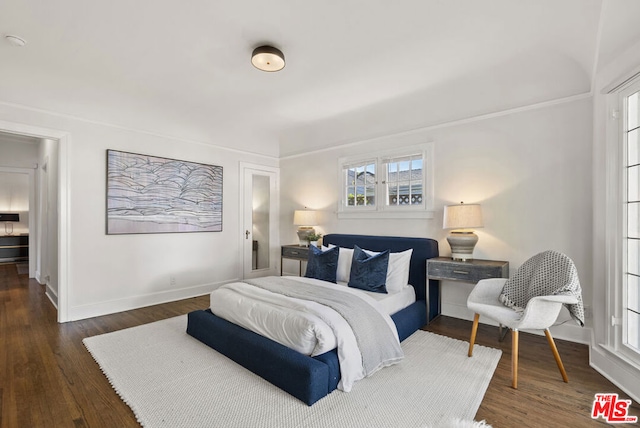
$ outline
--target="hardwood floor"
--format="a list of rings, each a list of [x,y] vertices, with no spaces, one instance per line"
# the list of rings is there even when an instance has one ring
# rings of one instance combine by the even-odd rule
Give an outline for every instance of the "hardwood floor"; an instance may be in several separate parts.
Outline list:
[[[108,381],[82,343],[83,338],[147,323],[175,316],[208,306],[208,297],[202,297],[96,318],[62,324],[56,322],[57,312],[44,293],[44,287],[22,275],[18,275],[14,265],[0,265],[0,424],[1,428],[44,427],[139,427],[134,414],[112,389]]]
[[[589,366],[588,346],[561,340],[554,339],[568,376],[570,383],[564,383],[545,337],[520,332],[519,351],[518,390],[511,389],[511,335],[507,334],[503,342],[498,341],[498,328],[480,324],[475,344],[501,349],[503,354],[480,407],[476,415],[475,420],[485,420],[495,428],[509,427],[576,427],[609,426],[602,418],[595,420],[590,417],[595,393],[618,393],[620,399],[631,399],[626,394]],[[471,331],[472,322],[441,316],[424,329],[468,342]],[[640,416],[640,404],[633,402],[628,415]],[[640,426],[640,424],[621,424],[617,426]]]
[[[56,323],[56,311],[44,294],[44,287],[22,275],[18,275],[14,265],[0,265],[0,427],[138,427],[132,411],[116,394],[82,343],[83,338],[168,318],[208,306],[208,296],[190,299],[92,319],[62,324]],[[476,344],[501,348],[504,354],[475,419],[485,420],[496,428],[509,427],[580,427],[606,425],[603,420],[591,420],[590,415],[594,394],[598,392],[616,392],[625,398],[629,398],[588,366],[588,350],[586,346],[557,340],[557,344],[571,382],[563,383],[544,337],[521,334],[519,390],[510,389],[510,338],[498,343],[496,328],[480,325]],[[429,326],[428,330],[467,341],[471,326],[470,322],[442,317]],[[640,416],[640,406],[635,402],[629,414]]]

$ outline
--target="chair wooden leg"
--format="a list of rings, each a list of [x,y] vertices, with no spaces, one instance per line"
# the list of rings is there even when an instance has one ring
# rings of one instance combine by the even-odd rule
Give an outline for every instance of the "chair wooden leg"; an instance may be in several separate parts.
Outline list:
[[[469,347],[468,354],[469,357],[472,357],[477,331],[479,320],[479,315],[477,312],[474,317],[471,334]]]
[[[564,382],[567,383],[568,381],[568,377],[565,370],[561,359],[556,346],[549,329],[545,329],[545,335],[552,351],[558,367],[562,376]]]
[[[512,329],[512,388],[517,389],[518,373],[518,345],[519,333],[517,329]]]

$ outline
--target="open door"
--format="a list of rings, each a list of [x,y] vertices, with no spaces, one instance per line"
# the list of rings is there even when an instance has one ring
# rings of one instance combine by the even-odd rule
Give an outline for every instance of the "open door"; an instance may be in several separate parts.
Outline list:
[[[277,274],[279,241],[278,224],[278,169],[270,167],[241,163],[241,176],[243,227],[242,237],[243,265],[243,278],[252,278]]]

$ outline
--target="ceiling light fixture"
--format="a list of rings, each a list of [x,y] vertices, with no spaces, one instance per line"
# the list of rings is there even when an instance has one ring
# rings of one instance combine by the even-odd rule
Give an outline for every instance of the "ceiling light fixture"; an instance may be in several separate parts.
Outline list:
[[[267,72],[275,72],[284,68],[285,62],[284,54],[278,49],[274,47],[265,45],[255,48],[252,54],[251,63],[258,69]]]
[[[13,35],[5,35],[5,39],[13,46],[18,47],[22,47],[26,45],[27,44],[26,40],[25,40],[20,37]]]

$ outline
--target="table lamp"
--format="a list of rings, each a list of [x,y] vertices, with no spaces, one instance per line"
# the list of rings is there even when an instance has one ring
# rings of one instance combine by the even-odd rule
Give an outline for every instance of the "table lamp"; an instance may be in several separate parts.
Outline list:
[[[308,235],[315,234],[315,230],[313,226],[317,224],[317,218],[316,211],[308,210],[294,210],[294,225],[298,226],[297,234],[299,238],[299,246],[308,246],[309,242],[308,239]]]
[[[8,235],[12,235],[14,227],[12,222],[19,222],[19,214],[17,213],[0,213],[0,222],[4,222],[5,224],[5,234]]]
[[[462,201],[461,204],[444,206],[443,229],[452,229],[447,239],[452,251],[452,259],[457,260],[465,261],[473,259],[473,251],[479,237],[474,233],[473,228],[479,228],[483,227],[481,208],[480,204],[464,204]]]

